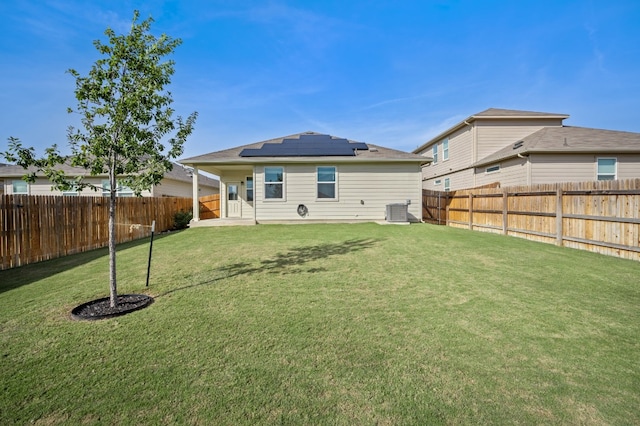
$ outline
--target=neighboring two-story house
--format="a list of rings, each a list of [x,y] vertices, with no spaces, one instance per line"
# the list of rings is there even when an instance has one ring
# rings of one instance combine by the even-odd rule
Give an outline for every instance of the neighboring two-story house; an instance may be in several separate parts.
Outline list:
[[[412,152],[433,158],[433,163],[423,166],[423,189],[444,191],[476,187],[497,182],[504,186],[636,178],[640,177],[640,133],[636,133],[565,126],[562,121],[570,116],[563,114],[523,111],[492,108],[469,117],[422,145]]]

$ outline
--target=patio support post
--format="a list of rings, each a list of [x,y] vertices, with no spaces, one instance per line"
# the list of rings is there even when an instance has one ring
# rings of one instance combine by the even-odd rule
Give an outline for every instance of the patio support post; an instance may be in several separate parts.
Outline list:
[[[192,220],[195,222],[199,222],[199,182],[198,184],[199,172],[197,166],[193,166],[193,171],[192,188],[193,192],[192,196],[193,200],[193,210],[192,214],[193,216]]]

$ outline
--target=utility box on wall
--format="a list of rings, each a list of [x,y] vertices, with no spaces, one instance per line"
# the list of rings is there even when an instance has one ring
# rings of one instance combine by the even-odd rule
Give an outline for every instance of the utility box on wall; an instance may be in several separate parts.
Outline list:
[[[404,203],[394,203],[386,205],[386,218],[387,222],[408,222],[408,204]]]

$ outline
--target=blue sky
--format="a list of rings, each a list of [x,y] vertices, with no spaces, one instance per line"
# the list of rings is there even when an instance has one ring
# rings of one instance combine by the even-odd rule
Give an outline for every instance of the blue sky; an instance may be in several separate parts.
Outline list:
[[[66,151],[66,127],[78,124],[76,116],[66,114],[67,107],[75,107],[74,79],[64,71],[72,67],[84,75],[99,56],[91,41],[106,39],[102,32],[108,26],[120,33],[127,32],[134,9],[140,9],[142,18],[154,17],[153,34],[164,33],[184,41],[175,53],[176,71],[170,88],[177,113],[185,117],[194,110],[200,112],[195,130],[185,146],[185,157],[309,130],[409,151],[468,116],[491,107],[571,114],[568,125],[640,132],[640,1],[514,1],[343,0],[295,1],[146,1],[14,0],[0,4],[0,107],[0,151],[4,151],[8,136],[14,136],[41,152],[55,142]]]

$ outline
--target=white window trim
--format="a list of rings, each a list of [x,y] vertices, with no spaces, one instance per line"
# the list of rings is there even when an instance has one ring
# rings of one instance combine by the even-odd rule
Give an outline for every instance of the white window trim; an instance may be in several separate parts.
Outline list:
[[[450,178],[445,178],[444,181],[444,191],[449,192],[451,189],[451,185]]]
[[[442,180],[441,179],[437,179],[435,180],[434,181],[434,186],[438,186],[442,184]]]
[[[433,160],[432,164],[434,164],[434,165],[438,163],[438,154],[439,148],[438,150],[438,145],[437,143],[432,146],[432,156]]]
[[[599,173],[599,160],[613,160],[615,161],[614,168],[613,180],[617,180],[618,178],[618,162],[617,157],[597,157],[596,160],[595,164],[596,172],[596,180],[600,182],[599,176],[604,175],[611,176],[608,174]]]
[[[502,165],[498,164],[496,165],[495,165],[485,168],[485,174],[490,174],[499,173],[501,170],[501,166]],[[494,170],[489,170],[491,169],[496,169]]]
[[[450,139],[446,138],[442,140],[443,153],[442,156],[442,161],[448,161],[449,159],[449,140]],[[446,144],[446,148],[445,150],[445,146]]]
[[[323,202],[334,202],[339,201],[338,184],[338,167],[334,165],[320,165],[316,167],[315,180],[315,197],[316,201]],[[335,180],[332,182],[322,182],[318,181],[318,171],[320,167],[333,167],[335,170]],[[318,197],[318,185],[321,183],[334,183],[334,188],[335,198],[322,198]]]
[[[263,167],[263,202],[273,203],[286,202],[287,197],[286,190],[286,186],[287,174],[285,166],[275,165],[272,165]],[[266,198],[266,185],[269,184],[266,180],[266,168],[281,168],[283,177],[282,178],[282,183],[274,182],[270,184],[282,184],[282,198]],[[255,192],[254,194],[254,200],[255,198]]]
[[[27,182],[23,180],[19,179],[16,179],[11,181],[11,193],[15,195],[29,195],[30,193],[30,184]],[[15,182],[20,182],[25,184],[26,186],[26,192],[15,192]]]

